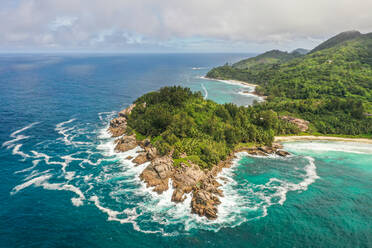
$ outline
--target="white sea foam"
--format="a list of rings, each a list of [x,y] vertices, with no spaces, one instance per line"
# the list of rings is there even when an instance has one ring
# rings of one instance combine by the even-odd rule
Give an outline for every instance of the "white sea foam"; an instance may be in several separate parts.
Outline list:
[[[75,125],[71,127],[65,126],[77,120],[73,117],[72,119],[56,124],[56,128],[55,129],[62,137],[57,140],[61,140],[67,145],[74,145],[72,146],[86,145],[90,144],[89,142],[75,141],[73,139],[81,135],[82,135],[85,130],[85,129],[80,128],[79,130],[77,125]]]
[[[113,210],[109,208],[105,207],[102,206],[97,196],[92,196],[91,198],[90,196],[90,201],[94,202],[95,206],[100,210],[108,215],[108,220],[111,221],[117,221],[123,224],[124,223],[131,223],[136,231],[139,231],[145,233],[160,233],[164,230],[154,230],[156,231],[149,230],[145,230],[141,229],[136,220],[140,215],[137,213],[136,208],[129,208],[119,212],[120,211]],[[121,215],[125,215],[128,217],[124,218],[120,218],[119,216]]]
[[[356,143],[352,142],[332,141],[307,141],[305,142],[293,142],[285,143],[284,145],[286,149],[291,150],[312,151],[321,153],[330,151],[339,152],[353,153],[360,154],[372,154],[372,144]]]
[[[192,70],[199,70],[208,69],[208,67],[192,67]]]
[[[49,168],[48,170],[44,171],[33,170],[28,176],[23,179],[23,181],[27,181],[38,176],[45,174],[51,171]]]
[[[21,156],[25,159],[30,157],[31,156],[25,153],[20,150],[22,146],[22,144],[18,144],[16,145],[15,145],[12,151],[13,156],[14,155],[18,155]]]
[[[13,195],[19,192],[19,191],[24,189],[32,185],[39,186],[41,186],[41,184],[53,176],[50,174],[46,174],[32,179],[14,187],[10,193],[12,195]]]
[[[34,122],[20,129],[15,131],[10,134],[11,137],[16,137],[17,134],[26,130],[30,128],[39,123],[41,122]]]
[[[223,169],[218,179],[225,196],[220,198],[221,203],[218,207],[218,213],[219,217],[215,220],[210,220],[191,213],[191,206],[192,193],[188,194],[185,201],[177,204],[171,201],[173,190],[171,179],[168,190],[159,195],[150,189],[139,178],[140,173],[148,166],[150,161],[136,167],[131,160],[125,159],[129,156],[136,157],[142,148],[138,147],[124,153],[116,153],[114,139],[107,131],[108,125],[96,132],[98,139],[97,143],[90,142],[90,148],[73,142],[79,131],[79,123],[75,123],[75,118],[56,125],[56,130],[60,134],[64,144],[68,146],[72,144],[77,145],[67,150],[76,149],[73,153],[61,154],[57,157],[47,154],[54,154],[40,150],[31,150],[23,155],[29,155],[28,159],[32,159],[33,165],[16,173],[25,173],[24,182],[14,187],[10,194],[14,194],[32,185],[49,190],[71,191],[77,195],[71,198],[73,206],[81,206],[88,199],[101,211],[108,215],[108,220],[131,224],[135,230],[146,233],[160,233],[164,235],[177,235],[170,226],[179,225],[184,227],[183,233],[193,229],[203,229],[217,231],[224,227],[233,227],[255,218],[260,218],[267,215],[269,205],[285,203],[287,191],[304,190],[317,179],[315,164],[309,160],[309,165],[298,169],[299,173],[303,173],[303,180],[297,184],[291,184],[283,180],[272,178],[267,184],[257,186],[248,183],[242,190],[234,179],[238,162],[245,153],[239,154],[232,167]],[[106,113],[100,113],[99,118],[104,125],[108,122],[108,116],[115,115],[114,111]],[[59,165],[46,170],[41,168],[46,165]],[[21,145],[17,147],[16,153],[20,152]],[[275,156],[267,159],[280,159]],[[77,163],[81,168],[76,170]],[[37,167],[42,160],[43,164]],[[19,134],[22,130],[13,135]],[[98,166],[104,163],[104,166]]]
[[[204,99],[205,101],[208,97],[208,92],[205,86],[203,85],[205,84],[201,84],[201,85],[203,89],[205,94],[204,95]]]
[[[14,174],[17,174],[27,172],[35,168],[41,160],[33,160],[32,163],[33,165],[30,167],[14,172]]]
[[[232,80],[225,80],[215,79],[207,78],[203,76],[200,76],[199,78],[211,81],[215,81],[220,82],[227,84],[233,85],[240,86],[244,88],[252,88],[253,86],[248,85],[238,81]]]
[[[15,143],[21,140],[29,138],[31,136],[27,136],[20,134],[18,133],[20,133],[28,129],[29,129],[35,125],[39,123],[40,122],[34,122],[26,126],[11,133],[10,136],[10,137],[14,139],[12,139],[3,143],[2,146],[2,147],[6,147],[8,149],[16,145],[13,143]]]
[[[98,118],[99,116],[100,121],[105,122],[106,122],[114,117],[115,114],[116,116],[117,112],[115,111],[111,111],[109,112],[102,112],[98,113]]]
[[[80,197],[75,197],[71,198],[71,202],[76,206],[80,206],[83,205],[83,200],[85,200],[86,199],[84,195],[81,190],[77,187],[73,185],[66,184],[60,183],[52,183],[44,182],[40,184],[44,189],[51,190],[60,190],[69,191],[73,192],[79,196]]]
[[[15,146],[14,142],[15,143],[21,140],[29,138],[31,136],[17,135],[14,139],[7,141],[2,144],[2,147],[6,147],[8,149],[13,147]]]

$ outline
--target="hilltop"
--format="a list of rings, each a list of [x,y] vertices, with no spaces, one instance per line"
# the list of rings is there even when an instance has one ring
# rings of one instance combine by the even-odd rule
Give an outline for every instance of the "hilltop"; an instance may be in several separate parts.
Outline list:
[[[255,57],[246,59],[238,62],[232,65],[233,68],[240,69],[261,69],[263,66],[268,65],[273,65],[282,63],[290,60],[297,57],[301,56],[302,54],[297,51],[295,51],[291,53],[285,52],[278,50],[271,50]]]
[[[362,36],[362,34],[358,31],[353,30],[351,31],[346,31],[339,34],[333,37],[322,43],[310,51],[310,53],[314,53],[315,52],[333,47],[346,41],[354,39]]]
[[[310,132],[326,134],[361,135],[372,135],[372,120],[368,113],[372,113],[372,34],[361,34],[356,31],[352,32],[345,32],[333,37],[319,45],[309,53],[271,66],[259,66],[255,68],[240,69],[236,67],[227,65],[215,68],[208,72],[207,77],[225,79],[235,79],[260,85],[255,89],[258,93],[268,96],[267,101],[254,107],[261,109],[271,109],[283,115],[290,115],[302,118],[310,122]]]

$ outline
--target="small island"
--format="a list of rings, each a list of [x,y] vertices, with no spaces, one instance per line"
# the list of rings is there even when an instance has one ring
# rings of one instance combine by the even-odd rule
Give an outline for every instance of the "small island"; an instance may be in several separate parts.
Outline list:
[[[113,137],[117,137],[115,151],[120,152],[125,152],[140,146],[142,149],[135,158],[127,158],[137,165],[150,162],[140,175],[141,180],[156,192],[160,194],[167,190],[171,179],[173,190],[172,201],[181,202],[185,200],[187,194],[192,193],[191,212],[212,219],[217,219],[217,207],[220,203],[219,197],[224,195],[216,178],[219,172],[226,167],[230,167],[237,152],[246,152],[253,155],[264,156],[275,154],[279,156],[286,156],[290,154],[282,150],[280,145],[273,143],[275,134],[298,133],[299,129],[296,125],[280,118],[273,110],[259,110],[254,107],[239,107],[233,104],[218,104],[210,100],[204,100],[200,92],[192,92],[189,88],[175,87],[163,87],[158,91],[148,93],[140,97],[130,106],[122,111],[110,122],[109,131]]]

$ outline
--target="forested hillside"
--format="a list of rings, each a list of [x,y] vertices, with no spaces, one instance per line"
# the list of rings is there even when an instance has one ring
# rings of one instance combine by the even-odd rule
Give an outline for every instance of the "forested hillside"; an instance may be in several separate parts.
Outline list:
[[[246,59],[238,62],[232,65],[233,68],[240,69],[257,69],[259,70],[268,66],[285,62],[290,60],[294,58],[300,57],[302,54],[299,52],[295,51],[291,53],[281,51],[277,50],[271,50],[255,57]]]
[[[270,110],[261,110],[251,107],[238,107],[233,104],[218,104],[210,100],[204,100],[200,92],[192,93],[189,88],[175,87],[164,87],[158,91],[149,93],[142,96],[135,101],[135,106],[128,119],[128,132],[135,132],[137,139],[149,138],[158,151],[162,155],[171,153],[175,163],[191,161],[204,168],[210,168],[222,160],[241,143],[250,143],[271,145],[275,135],[280,134],[295,133],[299,131],[296,126],[280,119],[276,113]],[[187,157],[181,156],[187,153]]]
[[[256,91],[267,96],[269,101],[256,107],[260,109],[270,109],[304,118],[312,123],[312,131],[327,134],[372,135],[372,119],[366,115],[372,112],[372,34],[359,35],[355,32],[345,32],[323,43],[310,53],[287,61],[255,69],[241,69],[227,65],[212,69],[206,76],[211,78],[234,79],[258,84]]]

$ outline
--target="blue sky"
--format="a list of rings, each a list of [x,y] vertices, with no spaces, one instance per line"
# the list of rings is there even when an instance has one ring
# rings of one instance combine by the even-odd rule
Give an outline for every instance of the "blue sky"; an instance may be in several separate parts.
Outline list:
[[[223,0],[130,0],[0,0],[0,51],[5,52],[163,52],[261,52],[271,49],[292,50],[299,47],[312,48],[329,37],[343,31],[356,29],[362,32],[372,32],[372,0]]]

